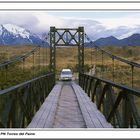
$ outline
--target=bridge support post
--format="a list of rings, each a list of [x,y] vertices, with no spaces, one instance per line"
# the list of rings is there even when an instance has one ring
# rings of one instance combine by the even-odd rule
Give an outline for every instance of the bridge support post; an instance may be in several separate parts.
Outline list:
[[[129,108],[128,99],[127,95],[125,95],[123,96],[122,109],[122,121],[123,125],[121,125],[125,128],[128,128],[129,126],[129,118],[130,120],[129,112]]]
[[[79,65],[78,65],[79,79],[79,84],[81,80],[80,77],[80,73],[83,73],[84,71],[84,27],[79,27],[78,29],[79,39],[78,52],[78,61]]]
[[[56,42],[55,38],[56,40],[55,35],[56,30],[55,27],[50,27],[50,72],[56,73],[55,72],[56,68],[56,57],[55,59],[56,53],[56,47],[55,40]]]
[[[79,68],[79,72],[84,72],[84,27],[79,27],[78,30],[79,35],[79,39],[78,52],[78,56]]]

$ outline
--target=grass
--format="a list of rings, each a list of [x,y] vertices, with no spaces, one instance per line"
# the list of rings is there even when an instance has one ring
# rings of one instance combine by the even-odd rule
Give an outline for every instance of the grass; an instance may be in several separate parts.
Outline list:
[[[47,72],[48,70],[48,54],[47,49],[41,47],[40,52],[39,51],[31,55],[30,57],[26,58],[24,62],[22,61],[15,64],[9,65],[6,69],[6,67],[1,68],[0,71],[0,88],[1,90],[9,87],[23,82],[31,79],[37,76],[42,75],[42,74]],[[14,46],[10,47],[4,46],[6,47],[0,47],[1,56],[0,62],[6,61],[11,59],[12,58],[22,55],[32,50],[35,46],[19,46],[21,47]]]
[[[28,45],[26,46],[0,46],[0,62],[7,60],[8,60],[17,56],[19,56],[33,49],[35,47],[33,46]]]

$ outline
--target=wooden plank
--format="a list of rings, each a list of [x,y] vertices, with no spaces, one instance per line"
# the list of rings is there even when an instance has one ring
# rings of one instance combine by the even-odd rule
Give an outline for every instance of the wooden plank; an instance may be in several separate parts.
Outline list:
[[[88,96],[87,95],[85,99],[87,99],[89,106],[94,113],[97,118],[103,127],[107,127],[111,128],[113,126],[109,123],[108,123],[104,116],[97,108],[96,104],[92,102]],[[86,95],[84,91],[83,90],[83,94],[85,94]],[[82,90],[81,87],[80,89]]]
[[[97,108],[96,104],[92,103],[94,102],[89,102],[90,105],[93,111],[96,112],[96,115],[103,126],[104,127],[111,127],[113,126],[109,123],[107,121],[105,117]]]
[[[50,112],[52,105],[53,104],[48,104],[49,107],[47,108],[46,109],[43,113],[41,117],[39,119],[38,117],[38,121],[36,127],[37,128],[43,128],[46,120],[48,116],[48,115]],[[51,101],[51,103],[52,103],[52,102]]]
[[[92,110],[93,106],[90,106],[92,105],[88,103],[90,102],[89,98],[87,98],[86,94],[80,90],[79,86],[78,89],[81,94],[83,101],[83,102],[87,109],[91,117],[91,118],[95,118],[93,119],[92,120],[95,125],[95,127],[99,128],[103,127],[98,118],[96,115],[96,111],[93,111],[96,109]],[[87,101],[87,99],[88,99],[88,100]],[[92,112],[92,113],[91,114],[91,112]]]
[[[92,113],[92,117],[99,119],[95,121],[98,121],[102,126],[103,127],[110,127],[108,128],[112,127],[112,125],[106,121],[105,117],[103,115],[97,108],[96,104],[91,101],[91,100],[87,95],[82,89],[80,89],[82,88],[77,85],[79,90],[84,94],[81,94],[87,102],[86,102],[88,105],[88,109],[89,109],[93,112],[95,113],[93,113]],[[93,115],[94,114],[94,117]]]
[[[74,89],[78,99],[81,109],[82,112],[87,125],[87,127],[91,127],[92,124],[92,128],[93,127],[100,128],[104,127],[107,128],[109,127],[110,128],[112,127],[110,123],[108,123],[102,113],[98,110],[96,106],[90,99],[83,90],[82,90],[80,86],[79,86],[74,83],[72,85]],[[90,116],[90,119],[88,120],[87,118],[89,118]],[[88,122],[89,120],[90,120],[90,122]],[[86,112],[86,116],[85,114]],[[92,123],[91,122],[92,120]]]
[[[52,96],[48,101],[47,103],[46,101],[46,105],[49,106],[49,109],[46,109],[44,113],[40,119],[38,125],[35,127],[40,128],[41,128],[45,127],[45,123],[48,122],[48,120],[47,120],[49,116],[49,115],[52,111],[56,112],[55,108],[53,108],[53,107],[55,103],[55,99],[57,101],[58,100],[58,96],[56,95],[60,94],[61,87],[60,85],[60,88],[56,88],[57,86],[55,87],[56,89],[57,90],[50,92],[52,93],[51,96]],[[52,121],[51,122],[49,117],[49,123],[50,121],[49,125],[47,126],[46,124],[46,127],[51,127],[51,124],[50,123],[53,122],[54,116],[51,116]]]
[[[72,86],[76,94],[79,104],[79,105],[81,109],[81,111],[83,115],[87,128],[94,128],[95,126],[92,121],[90,116],[84,104],[83,103],[82,99],[78,91],[77,90],[76,85],[74,84],[72,84]]]
[[[49,100],[50,102],[50,109],[45,111],[45,112],[42,119],[41,117],[40,119],[42,123],[43,124],[39,123],[38,123],[37,127],[39,128],[46,127],[47,128],[52,127],[55,115],[56,109],[57,104],[59,95],[61,90],[61,86],[59,84],[59,88],[55,88],[57,89],[51,94],[52,96],[51,100]],[[48,105],[48,102],[45,103]],[[52,113],[53,112],[55,113]]]
[[[44,102],[40,108],[36,113],[31,122],[28,126],[28,127],[32,128],[36,128],[37,125],[39,120],[45,111],[49,109],[50,107],[50,103],[48,102],[51,102],[51,98],[54,97],[50,95],[50,96],[47,97]],[[47,104],[48,104],[48,105],[47,106]]]
[[[83,118],[83,116],[78,103],[77,98],[73,89],[71,85],[71,82],[63,82],[63,86],[59,100],[58,104],[57,111],[55,118],[53,127],[56,128],[86,128],[86,126],[85,122]]]
[[[55,94],[55,96],[53,98],[53,102],[52,107],[46,121],[44,125],[44,128],[49,128],[53,126],[53,124],[56,112],[58,100],[58,99],[60,95],[61,89],[61,87],[59,91],[56,92],[59,94]]]
[[[45,101],[41,107],[37,112],[31,122],[28,126],[28,128],[36,128],[51,127],[51,126],[53,122],[56,110],[56,108],[59,96],[62,86],[63,85],[56,85],[52,90],[49,95],[45,100]],[[48,126],[46,122],[49,121]],[[51,113],[52,111],[53,113]],[[51,115],[53,114],[53,116]]]
[[[100,128],[103,126],[101,125],[100,124],[97,119],[94,115],[95,114],[91,113],[90,107],[88,105],[85,100],[85,99],[81,94],[81,93],[77,87],[75,87],[76,89],[76,91],[81,98],[81,101],[79,103],[83,105],[85,107],[86,111],[87,112],[82,112],[88,114],[92,123],[92,126],[90,126],[95,128],[96,127]],[[85,120],[87,124],[89,120],[86,121],[87,120]],[[86,115],[84,114],[83,114],[84,116]],[[95,119],[92,119],[93,118]],[[88,127],[89,127],[89,126],[88,125]]]
[[[38,110],[30,123],[27,127],[30,128],[36,128],[39,118],[41,117],[46,108],[45,106],[45,102],[44,102],[39,110],[39,112]]]

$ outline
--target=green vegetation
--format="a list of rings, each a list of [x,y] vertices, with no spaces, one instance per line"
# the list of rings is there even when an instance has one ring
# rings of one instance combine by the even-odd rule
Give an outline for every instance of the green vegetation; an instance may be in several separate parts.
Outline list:
[[[48,70],[48,61],[45,59],[48,59],[48,55],[46,50],[45,48],[41,48],[40,51],[36,52],[27,58],[23,61],[19,61],[18,63],[9,65],[6,67],[1,67],[0,70],[0,90],[2,90],[4,89],[12,86],[23,82],[31,79],[38,76],[43,74],[47,72]],[[0,53],[4,55],[1,55],[0,63],[1,62],[3,62],[11,59],[12,58],[22,55],[23,55],[29,51],[30,51],[35,47],[33,46],[26,46],[18,47],[14,46],[14,47],[5,47],[0,48],[0,49],[2,52]],[[8,58],[7,56],[9,56],[9,59]]]

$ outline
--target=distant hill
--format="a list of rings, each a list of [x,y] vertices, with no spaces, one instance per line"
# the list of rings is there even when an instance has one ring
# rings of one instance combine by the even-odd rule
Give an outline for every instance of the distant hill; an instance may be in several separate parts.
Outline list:
[[[4,25],[0,25],[0,43],[1,47],[3,45],[11,45],[9,46],[14,45],[39,45],[43,47],[46,46],[48,46],[48,43],[43,41],[40,37],[30,32],[30,31],[15,25],[11,24],[2,24]]]
[[[129,37],[125,38],[121,40],[120,39],[121,45],[122,46],[140,46],[140,34],[134,34]]]
[[[101,38],[93,42],[93,45],[91,47],[93,47],[95,45],[102,47],[109,46],[113,46],[117,47],[121,46],[119,47],[128,46],[140,46],[140,34],[136,33],[138,34],[134,34],[126,38],[122,39],[120,39],[120,40],[116,38],[113,36],[108,37],[104,38]],[[88,48],[89,46],[90,48],[90,43],[86,43],[86,45]]]
[[[116,38],[112,36],[104,38],[101,38],[99,39],[94,42],[95,45],[100,46],[120,46],[120,41]]]

